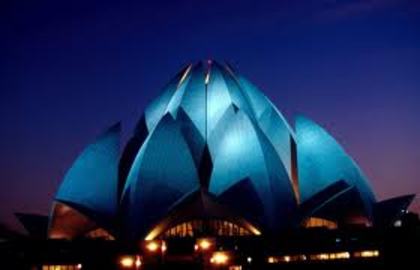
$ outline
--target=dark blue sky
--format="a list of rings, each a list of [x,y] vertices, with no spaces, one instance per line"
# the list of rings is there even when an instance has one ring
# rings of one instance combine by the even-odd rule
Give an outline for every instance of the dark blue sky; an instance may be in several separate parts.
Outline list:
[[[203,59],[227,60],[265,92],[292,123],[295,113],[303,113],[327,128],[356,160],[369,177],[379,199],[413,192],[420,193],[420,105],[420,2],[416,0],[392,0],[234,1],[113,1],[37,1],[8,0],[0,2],[0,118],[2,125],[0,136],[0,222],[13,223],[12,213],[16,211],[48,213],[51,199],[67,168],[85,145],[110,124],[122,119],[128,134],[147,103],[158,94],[165,83],[186,63]]]

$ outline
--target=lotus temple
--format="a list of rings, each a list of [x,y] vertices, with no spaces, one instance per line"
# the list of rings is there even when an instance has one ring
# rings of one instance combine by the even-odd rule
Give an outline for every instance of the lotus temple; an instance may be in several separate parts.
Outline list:
[[[121,124],[113,125],[86,147],[69,167],[55,196],[49,220],[47,238],[105,237],[111,239],[149,240],[176,237],[271,235],[277,235],[290,228],[322,226],[332,228],[354,225],[363,226],[391,226],[407,208],[414,196],[409,195],[378,202],[366,176],[358,165],[326,130],[309,118],[299,115],[292,124],[288,123],[279,110],[258,88],[226,64],[209,61],[189,65],[180,71],[166,86],[162,92],[145,110],[127,144],[121,147]]]
[[[387,228],[397,226],[415,196],[411,194],[381,201],[377,200],[367,178],[359,166],[339,143],[319,124],[304,116],[297,116],[292,123],[288,122],[279,110],[262,91],[227,64],[214,61],[202,61],[185,67],[166,85],[160,95],[148,105],[126,143],[122,144],[120,123],[113,124],[83,149],[68,168],[52,202],[49,216],[38,216],[22,213],[16,215],[30,234],[40,236],[48,241],[91,239],[114,240],[105,242],[142,243],[160,243],[163,253],[163,243],[176,239],[242,239],[277,239],[294,231],[302,232],[318,229],[337,231],[349,228]],[[326,258],[349,258],[365,252],[355,250],[354,254],[346,249],[356,247],[350,244],[340,248],[343,237],[334,236],[333,249],[340,251],[328,257],[315,255],[314,260]],[[269,257],[268,262],[290,261],[293,257]],[[313,258],[305,255],[296,255],[298,259]],[[370,253],[377,256],[379,251],[365,251]],[[246,257],[247,263],[251,263],[251,257]]]

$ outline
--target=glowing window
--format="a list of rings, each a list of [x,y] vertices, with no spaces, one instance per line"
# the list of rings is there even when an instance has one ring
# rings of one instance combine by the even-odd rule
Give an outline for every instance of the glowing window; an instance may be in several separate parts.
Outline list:
[[[163,233],[163,238],[180,237],[197,237],[205,235],[230,236],[245,236],[254,234],[248,230],[238,225],[228,221],[224,220],[210,220],[206,221],[200,220],[194,220],[182,223],[181,223],[169,229]]]
[[[89,232],[85,235],[85,237],[90,238],[98,238],[106,240],[115,240],[115,238],[109,233],[105,230],[101,228],[99,228],[94,230],[93,230]]]
[[[44,265],[42,266],[42,270],[78,270],[82,269],[82,265],[80,264],[77,264],[73,265]]]
[[[310,217],[303,222],[303,227],[307,228],[324,227],[330,229],[335,229],[338,227],[336,222],[329,220],[321,218],[314,217]]]

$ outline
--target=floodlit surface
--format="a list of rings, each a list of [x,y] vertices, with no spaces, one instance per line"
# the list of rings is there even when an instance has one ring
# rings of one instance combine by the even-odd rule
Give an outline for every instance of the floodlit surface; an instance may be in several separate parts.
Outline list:
[[[167,215],[168,211],[180,204],[185,194],[190,194],[203,188],[216,198],[225,194],[227,207],[234,209],[244,206],[239,202],[245,188],[253,197],[253,203],[247,206],[254,214],[244,218],[253,223],[252,217],[262,217],[257,221],[271,229],[283,226],[290,212],[296,208],[296,195],[292,185],[292,163],[289,143],[294,140],[292,131],[282,115],[259,89],[241,76],[228,71],[227,66],[212,62],[210,67],[201,62],[188,68],[171,81],[162,95],[152,102],[146,110],[144,120],[146,138],[138,149],[129,170],[122,196],[124,212],[126,213],[123,230],[127,233],[128,238],[144,237],[150,230],[150,224],[156,224]],[[209,180],[204,181],[200,177],[201,158],[206,145],[209,152]],[[261,235],[260,229],[252,228],[252,234]],[[155,239],[155,235],[147,235],[147,239]]]
[[[298,156],[299,183],[302,201],[306,201],[312,196],[332,184],[338,180],[343,179],[350,185],[354,185],[357,189],[366,208],[367,213],[370,214],[371,206],[376,200],[371,188],[370,187],[366,177],[352,158],[346,152],[336,140],[324,129],[316,123],[305,117],[301,116],[296,119],[296,129]]]

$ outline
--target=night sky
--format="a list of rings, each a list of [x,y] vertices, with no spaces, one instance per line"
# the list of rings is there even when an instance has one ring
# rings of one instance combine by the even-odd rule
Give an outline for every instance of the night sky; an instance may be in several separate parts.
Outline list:
[[[63,175],[81,150],[103,130],[118,120],[123,120],[126,139],[146,105],[159,94],[163,86],[185,64],[204,59],[227,61],[264,91],[292,124],[294,115],[302,113],[324,126],[354,158],[367,175],[379,199],[410,193],[420,193],[420,0],[341,0],[206,1],[78,1],[40,1],[4,0],[0,2],[0,124],[0,223],[15,224],[13,212],[30,212],[47,214],[51,201]]]

